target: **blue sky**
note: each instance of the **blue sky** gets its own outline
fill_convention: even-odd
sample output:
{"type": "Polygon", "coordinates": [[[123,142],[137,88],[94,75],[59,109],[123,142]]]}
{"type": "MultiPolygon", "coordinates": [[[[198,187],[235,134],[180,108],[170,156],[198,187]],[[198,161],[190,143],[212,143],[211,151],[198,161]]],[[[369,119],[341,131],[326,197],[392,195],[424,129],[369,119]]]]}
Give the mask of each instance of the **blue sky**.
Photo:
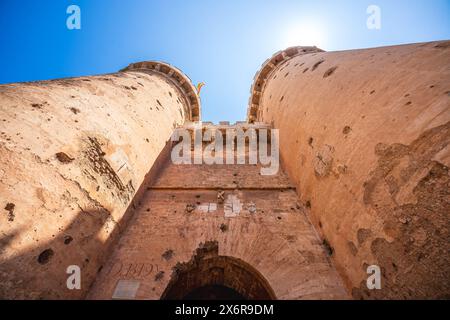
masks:
{"type": "Polygon", "coordinates": [[[250,87],[254,75],[264,61],[277,51],[291,44],[313,44],[307,42],[317,38],[317,46],[328,51],[379,46],[437,40],[450,39],[450,0],[334,0],[324,1],[278,0],[274,1],[260,0],[63,0],[0,0],[0,37],[1,41],[0,60],[0,83],[48,79],[115,72],[132,62],[147,60],[160,60],[173,64],[183,71],[196,83],[203,81],[207,84],[202,90],[203,119],[216,122],[221,120],[236,121],[245,119],[250,87]],[[68,30],[66,26],[66,8],[74,3],[81,8],[82,30],[68,30]],[[366,25],[368,5],[381,7],[381,30],[369,30],[366,25]]]}

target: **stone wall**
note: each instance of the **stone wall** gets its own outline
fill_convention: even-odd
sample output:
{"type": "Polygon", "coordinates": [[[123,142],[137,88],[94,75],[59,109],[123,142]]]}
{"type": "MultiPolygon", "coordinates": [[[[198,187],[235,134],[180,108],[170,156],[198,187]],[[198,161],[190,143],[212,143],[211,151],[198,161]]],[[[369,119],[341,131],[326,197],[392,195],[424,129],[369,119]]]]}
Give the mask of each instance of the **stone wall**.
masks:
{"type": "Polygon", "coordinates": [[[260,165],[174,165],[169,157],[173,144],[168,140],[176,127],[193,130],[199,125],[201,111],[199,98],[189,78],[172,66],[156,62],[135,63],[118,73],[98,76],[4,85],[0,85],[0,298],[11,299],[107,299],[116,298],[139,299],[179,298],[201,286],[223,285],[248,298],[307,299],[339,299],[348,297],[347,291],[355,298],[450,298],[448,241],[449,235],[450,95],[450,41],[328,53],[314,47],[294,47],[277,53],[265,63],[255,77],[248,110],[248,122],[234,125],[203,123],[203,129],[225,130],[274,128],[280,130],[280,147],[283,169],[273,176],[261,176],[260,165]],[[367,267],[376,264],[382,269],[382,290],[369,291],[366,287],[367,267]],[[82,290],[68,290],[66,268],[71,265],[81,266],[82,290]]]}
{"type": "Polygon", "coordinates": [[[0,298],[12,299],[73,298],[84,297],[118,234],[125,226],[128,208],[134,206],[133,200],[146,175],[161,152],[175,127],[191,120],[199,120],[200,104],[194,88],[187,77],[175,68],[163,63],[147,62],[132,65],[119,73],[89,77],[4,85],[0,86],[0,298]],[[82,290],[68,290],[66,286],[66,268],[70,265],[79,265],[82,271],[82,290]]]}
{"type": "Polygon", "coordinates": [[[333,259],[354,298],[450,298],[448,239],[449,225],[450,105],[450,41],[428,43],[338,52],[324,52],[320,49],[308,47],[291,48],[276,54],[265,63],[255,78],[248,110],[248,120],[269,123],[280,130],[280,148],[285,170],[294,183],[303,204],[310,208],[310,215],[314,225],[333,250],[333,259]],[[382,268],[382,290],[369,291],[366,287],[367,267],[374,264],[382,268]]]}
{"type": "MultiPolygon", "coordinates": [[[[260,165],[243,165],[203,165],[174,164],[168,159],[164,168],[156,179],[150,182],[127,228],[89,294],[88,299],[109,299],[113,298],[140,299],[180,298],[200,285],[224,285],[235,290],[247,298],[308,299],[339,299],[348,297],[343,285],[328,256],[327,248],[317,235],[305,213],[309,210],[300,204],[295,189],[283,171],[271,176],[261,176],[260,165]],[[198,250],[211,243],[215,243],[213,253],[204,260],[198,258],[198,250]],[[253,282],[254,288],[248,286],[253,282]]],[[[213,128],[220,130],[237,128],[227,125],[214,126],[205,124],[203,128],[213,128]]],[[[244,128],[258,127],[249,125],[244,128]]]]}

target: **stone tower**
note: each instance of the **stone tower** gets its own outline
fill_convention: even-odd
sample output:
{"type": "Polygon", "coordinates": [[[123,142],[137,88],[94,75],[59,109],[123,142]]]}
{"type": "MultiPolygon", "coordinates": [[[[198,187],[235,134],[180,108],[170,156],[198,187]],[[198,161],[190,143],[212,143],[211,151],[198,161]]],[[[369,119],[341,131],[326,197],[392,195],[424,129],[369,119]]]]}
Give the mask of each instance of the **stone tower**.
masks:
{"type": "Polygon", "coordinates": [[[449,237],[450,87],[450,41],[328,53],[314,47],[295,47],[279,52],[263,64],[252,85],[247,123],[201,123],[200,100],[188,77],[176,68],[161,62],[136,63],[116,74],[0,86],[0,210],[0,298],[168,299],[216,297],[234,297],[264,299],[427,298],[448,298],[450,294],[448,241],[449,237]],[[198,130],[224,133],[225,139],[239,130],[260,132],[278,129],[281,168],[275,176],[260,175],[260,164],[174,164],[169,157],[174,144],[169,140],[175,128],[187,131],[194,137],[198,130]],[[82,290],[69,290],[66,285],[67,267],[73,265],[81,267],[82,290]],[[382,290],[367,290],[367,267],[378,264],[382,275],[382,290]]]}
{"type": "Polygon", "coordinates": [[[445,41],[370,49],[335,52],[327,52],[311,47],[295,47],[279,52],[265,62],[255,78],[248,109],[248,120],[268,123],[280,130],[280,150],[283,167],[295,186],[302,202],[308,204],[309,215],[316,229],[333,249],[333,260],[353,298],[450,298],[449,259],[448,251],[450,220],[449,183],[450,147],[450,41],[445,41]],[[379,265],[382,270],[382,290],[366,290],[367,269],[368,265],[379,265]]]}
{"type": "Polygon", "coordinates": [[[137,204],[133,201],[152,167],[158,168],[158,157],[164,149],[174,128],[187,122],[200,120],[200,101],[189,78],[176,68],[161,62],[135,63],[118,73],[98,76],[6,85],[0,86],[0,133],[0,192],[1,198],[0,235],[1,239],[0,296],[7,298],[81,298],[85,295],[131,212],[137,204]],[[82,291],[66,289],[66,267],[77,264],[82,270],[82,291]]]}

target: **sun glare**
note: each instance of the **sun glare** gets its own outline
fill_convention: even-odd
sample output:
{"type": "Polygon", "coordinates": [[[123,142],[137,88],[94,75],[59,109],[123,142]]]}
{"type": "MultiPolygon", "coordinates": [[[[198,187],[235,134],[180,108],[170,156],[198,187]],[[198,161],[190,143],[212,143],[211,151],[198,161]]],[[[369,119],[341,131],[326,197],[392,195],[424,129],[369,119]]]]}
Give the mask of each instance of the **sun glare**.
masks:
{"type": "Polygon", "coordinates": [[[326,45],[326,37],[322,27],[315,24],[305,23],[288,27],[282,38],[282,43],[283,47],[300,46],[316,46],[323,49],[326,45]]]}

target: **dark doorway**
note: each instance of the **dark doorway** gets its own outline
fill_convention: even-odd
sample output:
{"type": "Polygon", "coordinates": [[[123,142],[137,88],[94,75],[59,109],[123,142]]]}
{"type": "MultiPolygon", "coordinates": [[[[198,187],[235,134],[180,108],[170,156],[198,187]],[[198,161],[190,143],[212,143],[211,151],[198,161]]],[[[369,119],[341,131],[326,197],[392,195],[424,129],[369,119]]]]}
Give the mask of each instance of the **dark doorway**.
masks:
{"type": "Polygon", "coordinates": [[[184,300],[247,300],[240,293],[231,288],[225,286],[219,285],[209,285],[197,288],[192,291],[184,297],[184,300]]]}
{"type": "Polygon", "coordinates": [[[218,255],[218,242],[207,242],[199,247],[190,261],[186,263],[180,263],[176,265],[171,279],[161,298],[163,300],[180,300],[184,299],[207,300],[274,300],[276,297],[272,289],[266,280],[257,270],[247,263],[239,259],[232,257],[218,255]]]}

